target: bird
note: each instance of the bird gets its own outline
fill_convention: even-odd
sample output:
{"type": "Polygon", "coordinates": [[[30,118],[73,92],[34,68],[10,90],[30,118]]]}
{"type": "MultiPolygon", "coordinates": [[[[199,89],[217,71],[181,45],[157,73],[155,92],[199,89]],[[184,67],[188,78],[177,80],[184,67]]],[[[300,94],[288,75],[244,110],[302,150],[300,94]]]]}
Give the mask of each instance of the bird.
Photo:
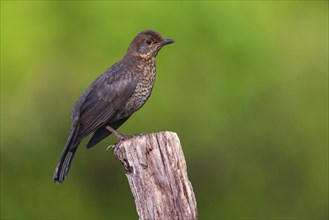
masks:
{"type": "Polygon", "coordinates": [[[92,82],[76,102],[72,110],[71,127],[68,137],[53,176],[53,182],[61,184],[65,180],[77,149],[80,143],[84,138],[93,133],[93,134],[86,147],[91,148],[108,136],[112,133],[121,141],[131,137],[121,134],[117,130],[120,126],[127,121],[131,115],[142,107],[148,99],[151,94],[154,85],[156,74],[156,70],[155,59],[159,51],[164,46],[175,42],[173,39],[163,39],[158,32],[151,30],[144,30],[135,37],[130,44],[124,57],[114,64],[92,82]]]}

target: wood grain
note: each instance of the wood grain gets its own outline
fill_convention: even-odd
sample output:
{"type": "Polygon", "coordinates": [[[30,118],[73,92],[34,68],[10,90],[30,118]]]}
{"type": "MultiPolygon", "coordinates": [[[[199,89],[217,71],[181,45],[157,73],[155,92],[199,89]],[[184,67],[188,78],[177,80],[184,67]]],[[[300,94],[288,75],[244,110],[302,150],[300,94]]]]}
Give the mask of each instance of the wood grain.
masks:
{"type": "Polygon", "coordinates": [[[197,219],[197,210],[195,197],[191,183],[188,178],[186,164],[180,141],[176,133],[167,131],[158,133],[138,135],[126,140],[121,141],[114,146],[114,153],[118,160],[120,160],[126,171],[126,175],[133,195],[135,199],[136,208],[140,219],[144,220],[149,219],[197,219]]]}

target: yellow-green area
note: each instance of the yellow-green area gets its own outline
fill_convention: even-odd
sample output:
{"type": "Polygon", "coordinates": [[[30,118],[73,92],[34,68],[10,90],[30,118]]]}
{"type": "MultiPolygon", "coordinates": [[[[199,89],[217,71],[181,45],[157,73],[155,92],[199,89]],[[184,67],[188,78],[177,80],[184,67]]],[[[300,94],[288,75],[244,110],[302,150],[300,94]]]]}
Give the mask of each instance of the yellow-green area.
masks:
{"type": "Polygon", "coordinates": [[[71,110],[75,101],[96,77],[124,55],[130,42],[136,34],[146,29],[157,30],[163,37],[175,39],[175,43],[163,48],[157,56],[157,79],[152,95],[144,107],[129,119],[118,131],[128,135],[142,132],[175,131],[179,135],[187,161],[188,173],[196,195],[200,219],[328,219],[328,1],[318,1],[121,1],[1,1],[1,219],[137,219],[134,202],[122,166],[106,148],[118,140],[112,136],[91,149],[85,149],[87,139],[82,142],[74,159],[69,175],[63,185],[52,184],[52,175],[66,140],[70,127],[71,110]]]}

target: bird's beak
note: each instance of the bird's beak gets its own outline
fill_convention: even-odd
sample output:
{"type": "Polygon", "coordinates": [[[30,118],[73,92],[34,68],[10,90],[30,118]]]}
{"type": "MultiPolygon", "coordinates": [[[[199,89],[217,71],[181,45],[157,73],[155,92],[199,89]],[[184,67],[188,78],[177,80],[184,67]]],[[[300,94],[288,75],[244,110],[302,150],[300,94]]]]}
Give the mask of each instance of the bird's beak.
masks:
{"type": "Polygon", "coordinates": [[[171,39],[165,39],[161,42],[161,46],[163,46],[169,44],[176,42],[175,41],[171,39]]]}

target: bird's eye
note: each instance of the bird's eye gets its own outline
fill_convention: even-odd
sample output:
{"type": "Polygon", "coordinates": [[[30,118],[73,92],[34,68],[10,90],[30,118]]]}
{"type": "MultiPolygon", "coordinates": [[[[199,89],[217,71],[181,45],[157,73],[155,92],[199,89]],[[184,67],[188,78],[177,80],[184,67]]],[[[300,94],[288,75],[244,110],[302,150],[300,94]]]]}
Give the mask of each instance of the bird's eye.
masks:
{"type": "Polygon", "coordinates": [[[147,39],[146,42],[148,45],[151,45],[152,41],[153,40],[147,39]]]}

